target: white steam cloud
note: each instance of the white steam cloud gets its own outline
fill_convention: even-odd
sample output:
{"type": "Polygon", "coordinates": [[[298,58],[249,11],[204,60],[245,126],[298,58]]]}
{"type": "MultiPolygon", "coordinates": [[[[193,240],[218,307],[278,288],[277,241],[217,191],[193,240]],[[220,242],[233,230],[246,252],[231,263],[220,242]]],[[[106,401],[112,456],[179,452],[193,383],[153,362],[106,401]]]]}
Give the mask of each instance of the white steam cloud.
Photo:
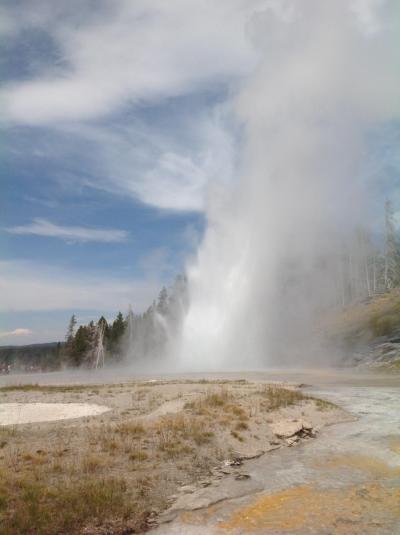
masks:
{"type": "Polygon", "coordinates": [[[311,353],[322,349],[317,344],[317,316],[338,299],[337,266],[334,259],[341,241],[355,230],[365,214],[368,193],[363,183],[362,166],[366,149],[366,136],[374,127],[399,115],[399,65],[396,59],[394,13],[396,1],[301,0],[272,2],[249,23],[248,30],[263,59],[254,74],[247,79],[235,102],[235,111],[244,128],[246,143],[242,159],[241,181],[213,197],[208,210],[208,228],[196,259],[188,268],[190,307],[184,323],[181,355],[183,368],[213,368],[255,366],[305,362],[311,353]]]}

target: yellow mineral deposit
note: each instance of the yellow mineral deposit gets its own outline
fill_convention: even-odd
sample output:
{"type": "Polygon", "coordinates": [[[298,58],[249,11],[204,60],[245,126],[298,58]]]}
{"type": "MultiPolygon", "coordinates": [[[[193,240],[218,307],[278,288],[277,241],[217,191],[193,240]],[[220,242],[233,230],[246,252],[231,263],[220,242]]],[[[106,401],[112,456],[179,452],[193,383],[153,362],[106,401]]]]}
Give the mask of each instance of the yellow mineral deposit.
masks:
{"type": "Polygon", "coordinates": [[[381,483],[369,483],[344,489],[320,489],[309,486],[301,486],[273,494],[258,497],[249,505],[236,511],[228,520],[219,523],[219,528],[229,531],[239,529],[246,530],[246,533],[290,532],[309,528],[330,529],[334,528],[337,535],[355,535],[374,526],[379,527],[388,515],[393,517],[400,516],[400,490],[387,488],[381,483]],[[371,513],[373,518],[369,515],[367,511],[371,513]]]}

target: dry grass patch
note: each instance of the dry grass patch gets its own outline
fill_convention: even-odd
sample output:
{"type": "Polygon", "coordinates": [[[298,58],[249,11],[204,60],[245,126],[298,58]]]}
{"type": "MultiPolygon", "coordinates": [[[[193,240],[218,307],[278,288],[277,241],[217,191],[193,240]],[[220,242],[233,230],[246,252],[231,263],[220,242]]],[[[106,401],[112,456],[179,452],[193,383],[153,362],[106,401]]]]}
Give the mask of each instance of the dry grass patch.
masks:
{"type": "Polygon", "coordinates": [[[241,420],[246,420],[249,418],[248,414],[245,409],[241,406],[236,404],[230,403],[224,407],[224,412],[229,413],[230,413],[237,418],[241,420]]]}
{"type": "Polygon", "coordinates": [[[90,453],[88,455],[83,458],[81,465],[81,469],[83,473],[88,474],[92,474],[97,472],[104,466],[104,462],[101,456],[90,453]]]}
{"type": "Polygon", "coordinates": [[[214,438],[214,433],[209,427],[209,422],[201,418],[190,418],[183,414],[171,416],[166,416],[162,418],[154,424],[154,431],[158,439],[158,449],[172,455],[183,453],[192,453],[195,446],[200,446],[209,443],[214,438]]]}
{"type": "Polygon", "coordinates": [[[243,421],[239,421],[235,426],[235,429],[238,431],[242,431],[247,430],[249,429],[249,425],[247,423],[243,421]]]}
{"type": "Polygon", "coordinates": [[[221,389],[218,391],[208,391],[205,395],[201,396],[195,400],[185,404],[184,408],[194,411],[198,413],[207,413],[211,409],[218,409],[222,408],[229,403],[232,398],[232,394],[226,389],[221,389]]]}
{"type": "Polygon", "coordinates": [[[236,439],[241,442],[244,442],[245,439],[244,438],[241,434],[234,430],[231,430],[231,435],[236,439]]]}
{"type": "Polygon", "coordinates": [[[139,451],[135,451],[129,454],[129,460],[136,462],[141,462],[145,461],[149,459],[149,455],[146,451],[142,450],[137,450],[139,451]]]}
{"type": "Polygon", "coordinates": [[[127,499],[127,489],[126,482],[122,479],[94,479],[88,478],[83,481],[66,481],[53,485],[38,480],[33,477],[26,477],[18,479],[8,477],[7,474],[3,474],[2,483],[0,490],[0,516],[3,535],[28,534],[54,535],[56,533],[70,534],[77,533],[82,526],[94,519],[98,522],[113,517],[129,518],[133,513],[143,516],[139,523],[144,523],[144,513],[140,507],[135,511],[135,503],[127,499]]]}
{"type": "Polygon", "coordinates": [[[385,336],[389,336],[398,332],[400,328],[400,289],[396,288],[382,295],[378,295],[364,302],[349,306],[343,311],[331,317],[327,318],[322,328],[334,338],[345,342],[346,348],[353,348],[359,344],[367,343],[378,337],[385,336]]]}
{"type": "Polygon", "coordinates": [[[123,422],[117,425],[116,430],[116,432],[122,435],[132,435],[136,437],[137,437],[141,436],[145,434],[145,429],[143,423],[136,421],[126,421],[128,422],[123,422]]]}
{"type": "Polygon", "coordinates": [[[263,389],[256,393],[262,396],[266,402],[266,406],[264,403],[264,408],[267,408],[269,410],[275,410],[283,407],[287,407],[298,403],[310,399],[310,397],[303,394],[299,391],[285,388],[279,386],[271,385],[265,385],[263,389]]]}

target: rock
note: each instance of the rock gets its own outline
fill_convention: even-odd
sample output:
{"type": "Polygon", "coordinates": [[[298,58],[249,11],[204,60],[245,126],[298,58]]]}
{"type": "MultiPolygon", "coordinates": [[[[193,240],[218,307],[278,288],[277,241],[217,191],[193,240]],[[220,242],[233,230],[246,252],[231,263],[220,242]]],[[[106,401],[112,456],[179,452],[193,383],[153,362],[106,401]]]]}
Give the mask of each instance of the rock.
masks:
{"type": "Polygon", "coordinates": [[[244,473],[240,473],[235,476],[235,480],[244,480],[249,479],[251,478],[250,474],[244,473]]]}
{"type": "Polygon", "coordinates": [[[308,421],[302,420],[282,420],[270,426],[274,434],[279,438],[288,439],[292,437],[298,437],[313,436],[313,426],[308,421]]]}
{"type": "Polygon", "coordinates": [[[313,425],[307,421],[306,420],[302,420],[302,424],[303,430],[307,431],[311,431],[313,429],[313,425]]]}
{"type": "Polygon", "coordinates": [[[197,489],[198,488],[194,485],[185,485],[180,488],[180,491],[184,493],[192,493],[196,491],[197,489]]]}
{"type": "Polygon", "coordinates": [[[235,466],[239,466],[243,461],[252,459],[257,458],[261,456],[265,453],[265,450],[262,450],[258,449],[254,451],[240,452],[234,452],[235,458],[236,463],[239,462],[240,464],[235,464],[235,466]]]}
{"type": "Polygon", "coordinates": [[[226,460],[223,462],[223,466],[238,466],[242,465],[242,460],[237,458],[235,459],[230,459],[226,460]]]}
{"type": "Polygon", "coordinates": [[[220,470],[220,473],[226,475],[232,474],[233,470],[228,468],[224,468],[220,470]]]}
{"type": "Polygon", "coordinates": [[[282,420],[270,425],[273,432],[277,437],[282,438],[288,438],[300,432],[303,428],[302,422],[290,420],[282,420]]]}

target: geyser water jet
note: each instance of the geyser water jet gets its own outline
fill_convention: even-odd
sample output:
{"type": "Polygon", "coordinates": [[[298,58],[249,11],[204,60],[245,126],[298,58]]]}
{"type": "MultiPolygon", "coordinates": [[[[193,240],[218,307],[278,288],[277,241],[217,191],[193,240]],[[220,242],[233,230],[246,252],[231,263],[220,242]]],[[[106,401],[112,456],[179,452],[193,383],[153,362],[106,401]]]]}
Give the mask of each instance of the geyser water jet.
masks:
{"type": "Polygon", "coordinates": [[[242,368],[284,364],[297,365],[317,359],[320,364],[328,355],[318,321],[325,312],[339,303],[343,283],[341,257],[342,243],[351,243],[351,237],[367,216],[368,198],[365,175],[365,161],[368,153],[367,136],[375,127],[398,116],[399,64],[395,57],[395,1],[303,0],[270,2],[248,25],[249,37],[258,49],[261,59],[254,73],[245,81],[232,103],[233,114],[243,128],[245,143],[241,158],[241,177],[218,199],[214,199],[208,210],[208,227],[196,258],[188,267],[190,306],[184,321],[180,351],[182,367],[188,369],[242,368]]]}

